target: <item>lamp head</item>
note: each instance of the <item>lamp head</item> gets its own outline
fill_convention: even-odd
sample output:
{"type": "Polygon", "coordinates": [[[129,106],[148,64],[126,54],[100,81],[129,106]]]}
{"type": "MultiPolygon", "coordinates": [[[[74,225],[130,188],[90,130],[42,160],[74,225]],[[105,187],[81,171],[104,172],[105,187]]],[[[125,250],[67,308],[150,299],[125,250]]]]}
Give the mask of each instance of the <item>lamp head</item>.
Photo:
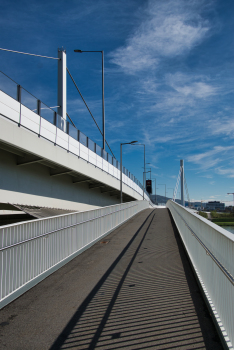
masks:
{"type": "Polygon", "coordinates": [[[76,50],[73,51],[75,52],[82,53],[82,50],[80,50],[76,49],[76,50]]]}
{"type": "Polygon", "coordinates": [[[131,141],[130,144],[133,144],[139,142],[137,141],[131,141]]]}

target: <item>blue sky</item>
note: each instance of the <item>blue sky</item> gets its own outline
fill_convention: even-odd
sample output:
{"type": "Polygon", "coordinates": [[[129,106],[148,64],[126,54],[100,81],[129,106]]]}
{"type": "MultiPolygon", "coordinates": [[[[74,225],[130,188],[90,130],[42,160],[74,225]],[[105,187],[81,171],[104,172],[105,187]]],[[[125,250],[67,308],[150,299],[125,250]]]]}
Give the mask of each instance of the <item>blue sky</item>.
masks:
{"type": "MultiPolygon", "coordinates": [[[[233,43],[234,23],[233,19],[234,5],[233,0],[156,0],[152,1],[140,0],[115,0],[23,1],[5,1],[0,3],[1,16],[0,21],[1,30],[0,47],[15,50],[56,57],[58,47],[65,47],[67,54],[67,65],[93,114],[101,127],[102,108],[101,73],[101,53],[74,53],[74,49],[91,50],[105,50],[105,92],[106,138],[118,160],[120,143],[136,140],[146,145],[146,161],[151,163],[152,176],[157,179],[157,184],[166,184],[168,189],[167,195],[171,197],[179,170],[179,159],[185,159],[185,175],[191,200],[220,200],[232,205],[232,198],[226,192],[234,192],[234,117],[233,113],[234,101],[234,47],[233,43]]],[[[0,51],[1,70],[49,106],[57,106],[57,61],[32,57],[0,51]]],[[[101,136],[68,76],[68,112],[78,128],[93,140],[101,145],[101,136]]],[[[138,179],[142,180],[143,154],[143,146],[124,146],[123,163],[138,179]]],[[[163,185],[158,185],[157,193],[163,195],[165,190],[163,185]]]]}

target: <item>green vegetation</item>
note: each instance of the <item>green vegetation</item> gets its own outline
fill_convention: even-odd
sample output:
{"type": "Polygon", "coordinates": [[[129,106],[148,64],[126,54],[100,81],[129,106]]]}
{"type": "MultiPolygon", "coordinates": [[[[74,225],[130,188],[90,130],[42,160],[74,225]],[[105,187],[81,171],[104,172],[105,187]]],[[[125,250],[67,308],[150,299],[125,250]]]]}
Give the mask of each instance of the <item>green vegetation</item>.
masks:
{"type": "Polygon", "coordinates": [[[199,215],[205,218],[209,218],[208,217],[207,213],[200,211],[199,210],[199,215]]]}
{"type": "Polygon", "coordinates": [[[233,222],[234,224],[234,218],[232,217],[224,217],[226,218],[218,217],[220,218],[216,218],[212,220],[214,223],[221,222],[225,222],[223,223],[228,222],[233,222]]]}
{"type": "Polygon", "coordinates": [[[211,211],[211,214],[210,212],[212,219],[219,218],[228,218],[232,217],[232,214],[228,213],[218,213],[215,211],[211,211]]]}
{"type": "Polygon", "coordinates": [[[214,212],[211,212],[212,222],[220,226],[234,226],[234,218],[233,213],[217,213],[216,211],[212,211],[214,212]]]}
{"type": "Polygon", "coordinates": [[[228,222],[216,222],[212,221],[217,225],[222,226],[234,226],[234,221],[228,222]]]}

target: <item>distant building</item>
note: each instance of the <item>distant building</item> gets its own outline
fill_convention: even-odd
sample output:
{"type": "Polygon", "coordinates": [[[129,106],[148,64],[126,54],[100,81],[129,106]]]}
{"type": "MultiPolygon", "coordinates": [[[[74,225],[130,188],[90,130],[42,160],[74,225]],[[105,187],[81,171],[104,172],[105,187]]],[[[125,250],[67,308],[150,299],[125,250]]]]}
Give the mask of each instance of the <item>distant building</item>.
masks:
{"type": "Polygon", "coordinates": [[[224,211],[225,209],[225,204],[218,201],[211,201],[207,203],[206,208],[208,210],[212,211],[219,210],[224,211]]]}

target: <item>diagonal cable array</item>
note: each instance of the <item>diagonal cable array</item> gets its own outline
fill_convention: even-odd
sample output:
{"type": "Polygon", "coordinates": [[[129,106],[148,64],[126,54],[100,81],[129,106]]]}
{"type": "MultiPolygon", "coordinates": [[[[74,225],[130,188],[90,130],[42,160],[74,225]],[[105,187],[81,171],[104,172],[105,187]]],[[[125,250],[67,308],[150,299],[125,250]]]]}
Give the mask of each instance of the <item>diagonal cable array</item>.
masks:
{"type": "MultiPolygon", "coordinates": [[[[173,195],[173,201],[175,202],[176,197],[179,184],[181,177],[182,167],[180,167],[179,173],[177,179],[177,181],[173,195]]],[[[184,184],[187,196],[187,198],[189,206],[190,208],[191,202],[190,204],[190,199],[188,189],[186,179],[184,174],[184,184]]]]}
{"type": "MultiPolygon", "coordinates": [[[[84,103],[89,112],[95,123],[102,136],[103,136],[103,134],[96,121],[85,100],[80,91],[76,83],[75,82],[75,81],[70,72],[68,69],[69,68],[66,68],[68,73],[74,84],[84,103]]],[[[107,145],[114,158],[115,158],[115,157],[107,141],[105,139],[105,142],[107,145]]]]}
{"type": "Polygon", "coordinates": [[[181,176],[182,168],[181,166],[179,172],[178,176],[177,181],[173,195],[173,201],[175,202],[176,197],[179,184],[181,176]]]}
{"type": "Polygon", "coordinates": [[[187,196],[189,208],[190,206],[191,202],[190,204],[190,199],[188,189],[186,179],[184,175],[184,182],[187,196]]]}

